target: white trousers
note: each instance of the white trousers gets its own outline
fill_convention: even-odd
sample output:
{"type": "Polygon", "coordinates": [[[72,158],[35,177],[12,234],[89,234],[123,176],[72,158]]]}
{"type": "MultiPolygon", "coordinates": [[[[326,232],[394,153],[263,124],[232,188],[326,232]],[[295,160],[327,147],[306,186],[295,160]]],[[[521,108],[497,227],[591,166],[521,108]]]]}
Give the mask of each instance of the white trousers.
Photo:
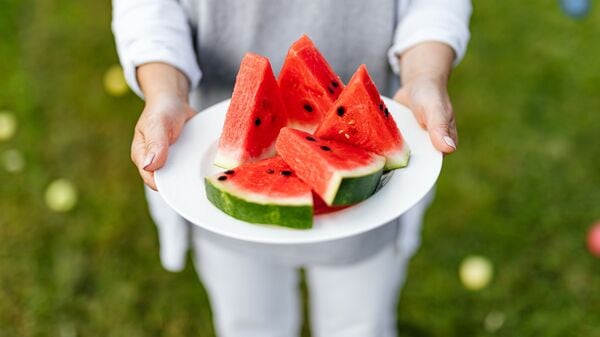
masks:
{"type": "MultiPolygon", "coordinates": [[[[296,267],[237,254],[206,240],[197,245],[196,266],[210,297],[216,330],[219,337],[291,337],[299,335],[300,327],[299,273],[296,267]]],[[[404,277],[408,259],[402,257],[394,245],[390,245],[371,257],[354,264],[335,266],[306,266],[306,280],[308,284],[312,331],[314,337],[395,337],[395,310],[399,290],[404,277]]]]}
{"type": "MultiPolygon", "coordinates": [[[[216,332],[219,337],[293,337],[299,335],[300,329],[299,267],[304,267],[309,291],[309,305],[312,334],[316,337],[396,337],[396,305],[409,261],[419,244],[420,228],[424,213],[432,198],[432,192],[422,202],[411,209],[395,222],[385,226],[397,226],[396,238],[390,240],[370,255],[357,261],[322,264],[314,260],[302,263],[294,258],[269,258],[262,247],[256,247],[257,254],[253,254],[252,246],[234,250],[231,242],[224,244],[205,231],[194,229],[193,242],[195,267],[208,293],[211,304],[216,332]]],[[[186,246],[182,241],[189,231],[181,227],[180,220],[166,210],[160,196],[149,192],[148,197],[152,213],[158,226],[161,245],[161,258],[166,268],[172,270],[180,269],[183,264],[180,259],[186,246]]],[[[293,252],[302,254],[302,249],[296,248],[293,252]]],[[[320,246],[320,251],[327,252],[327,247],[320,246]]],[[[273,249],[273,254],[286,251],[273,249]]]]}

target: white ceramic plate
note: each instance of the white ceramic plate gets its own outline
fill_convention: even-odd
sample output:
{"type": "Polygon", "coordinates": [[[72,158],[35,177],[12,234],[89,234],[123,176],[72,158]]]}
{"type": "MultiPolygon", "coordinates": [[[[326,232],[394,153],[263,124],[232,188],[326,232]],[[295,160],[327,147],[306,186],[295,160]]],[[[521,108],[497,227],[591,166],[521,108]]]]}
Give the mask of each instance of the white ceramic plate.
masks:
{"type": "Polygon", "coordinates": [[[156,172],[155,177],[156,183],[162,197],[172,208],[189,221],[207,230],[224,236],[247,241],[263,243],[284,244],[315,243],[357,235],[382,225],[401,215],[423,198],[436,181],[442,167],[442,154],[434,148],[426,131],[422,130],[409,109],[388,98],[383,98],[411,149],[411,157],[408,167],[394,171],[387,183],[378,192],[368,199],[356,205],[334,213],[314,216],[314,227],[309,230],[297,230],[269,225],[257,225],[238,220],[227,215],[211,204],[205,196],[204,177],[223,171],[212,164],[215,156],[218,140],[229,103],[227,100],[208,108],[193,118],[186,124],[178,141],[170,147],[168,159],[164,167],[156,172]]]}

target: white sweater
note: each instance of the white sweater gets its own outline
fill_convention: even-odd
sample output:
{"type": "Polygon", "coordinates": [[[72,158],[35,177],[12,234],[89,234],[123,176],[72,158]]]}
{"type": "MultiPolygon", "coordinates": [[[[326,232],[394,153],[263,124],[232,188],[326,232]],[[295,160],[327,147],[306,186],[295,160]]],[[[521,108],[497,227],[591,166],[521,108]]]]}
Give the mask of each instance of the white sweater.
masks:
{"type": "Polygon", "coordinates": [[[468,24],[471,12],[470,0],[298,0],[180,0],[113,0],[113,30],[120,59],[130,86],[141,97],[141,92],[136,80],[135,67],[144,63],[159,61],[173,65],[184,73],[190,81],[192,90],[197,89],[204,74],[200,90],[217,95],[209,95],[211,104],[230,95],[239,63],[245,51],[253,51],[269,57],[276,73],[281,65],[288,46],[303,33],[307,33],[315,42],[343,80],[347,80],[360,63],[366,63],[372,76],[383,94],[391,94],[391,68],[398,72],[398,55],[415,44],[426,41],[440,41],[454,48],[457,63],[463,58],[469,38],[468,24]]]}

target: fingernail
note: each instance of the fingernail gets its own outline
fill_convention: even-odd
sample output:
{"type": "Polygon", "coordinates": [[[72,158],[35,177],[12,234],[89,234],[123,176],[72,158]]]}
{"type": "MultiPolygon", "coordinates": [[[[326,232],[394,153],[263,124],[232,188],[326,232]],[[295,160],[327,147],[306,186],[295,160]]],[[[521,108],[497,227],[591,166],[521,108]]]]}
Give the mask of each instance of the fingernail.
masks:
{"type": "Polygon", "coordinates": [[[456,145],[452,138],[451,138],[448,136],[444,136],[443,139],[446,144],[456,150],[456,145]]]}
{"type": "Polygon", "coordinates": [[[148,168],[147,167],[151,165],[155,157],[155,155],[153,152],[149,152],[148,154],[147,152],[145,159],[144,158],[143,168],[144,170],[148,168]]]}

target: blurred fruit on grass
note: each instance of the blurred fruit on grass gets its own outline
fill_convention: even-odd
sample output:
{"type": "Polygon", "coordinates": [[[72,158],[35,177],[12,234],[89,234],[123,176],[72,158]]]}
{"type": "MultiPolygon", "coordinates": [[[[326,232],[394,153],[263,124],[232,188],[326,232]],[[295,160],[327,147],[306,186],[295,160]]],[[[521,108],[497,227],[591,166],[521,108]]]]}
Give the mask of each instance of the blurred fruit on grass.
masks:
{"type": "Polygon", "coordinates": [[[588,233],[587,242],[588,249],[590,253],[596,257],[600,258],[600,220],[599,220],[594,224],[593,224],[588,233]]]}
{"type": "Polygon", "coordinates": [[[561,7],[566,14],[571,17],[579,19],[585,17],[588,13],[590,9],[591,5],[590,0],[561,0],[560,3],[561,7]]]}
{"type": "Polygon", "coordinates": [[[506,317],[505,313],[498,311],[490,311],[486,316],[484,320],[484,326],[485,330],[491,333],[493,333],[499,330],[504,324],[506,317]]]}
{"type": "Polygon", "coordinates": [[[9,111],[0,111],[0,141],[5,141],[11,139],[15,135],[17,128],[17,120],[13,113],[9,111]]]}
{"type": "Polygon", "coordinates": [[[25,160],[23,154],[19,150],[15,149],[9,149],[3,153],[1,158],[2,164],[5,170],[10,173],[16,173],[20,172],[24,169],[25,165],[25,160]]]}
{"type": "Polygon", "coordinates": [[[460,280],[465,287],[470,290],[479,290],[485,288],[491,281],[493,274],[493,267],[491,262],[486,257],[474,255],[472,256],[467,256],[461,263],[459,271],[460,280]]]}
{"type": "Polygon", "coordinates": [[[103,81],[104,87],[107,93],[112,96],[118,97],[126,95],[129,91],[129,89],[124,76],[123,70],[120,65],[112,65],[107,70],[104,75],[103,81]]]}
{"type": "Polygon", "coordinates": [[[55,212],[66,212],[72,209],[76,205],[78,197],[77,188],[73,183],[66,179],[61,178],[54,181],[48,185],[45,194],[45,200],[48,207],[55,212]]]}

